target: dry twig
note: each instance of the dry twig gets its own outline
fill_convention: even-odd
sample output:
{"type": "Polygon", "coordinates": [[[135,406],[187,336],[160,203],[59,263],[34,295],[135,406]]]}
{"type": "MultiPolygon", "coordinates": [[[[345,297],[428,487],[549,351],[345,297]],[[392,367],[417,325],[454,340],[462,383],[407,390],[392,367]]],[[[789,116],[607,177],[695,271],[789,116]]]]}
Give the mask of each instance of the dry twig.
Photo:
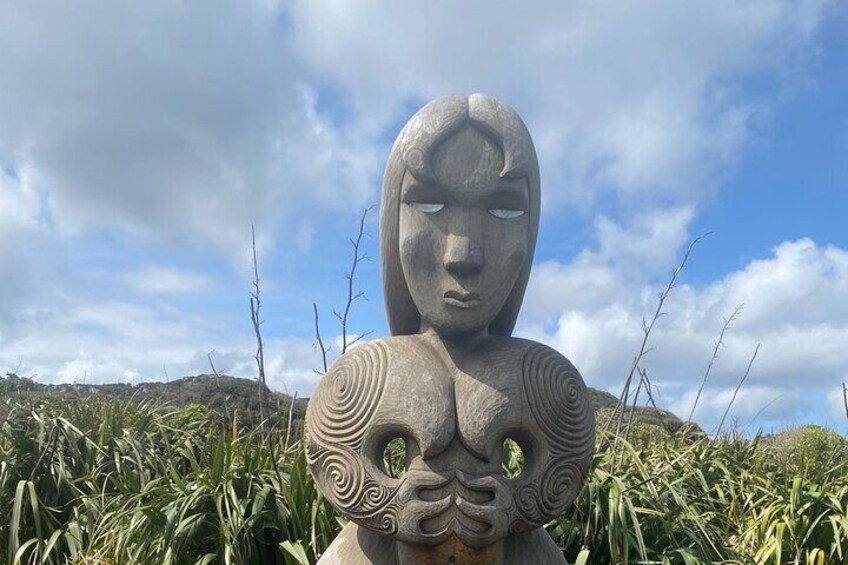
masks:
{"type": "MultiPolygon", "coordinates": [[[[353,250],[351,269],[344,274],[347,281],[347,297],[344,309],[340,312],[335,310],[333,312],[341,325],[342,341],[340,354],[344,354],[349,348],[372,333],[368,331],[358,335],[351,340],[348,336],[348,328],[349,318],[352,306],[355,301],[365,296],[364,292],[355,290],[354,281],[357,267],[361,262],[370,260],[370,257],[362,252],[363,239],[368,235],[365,229],[365,224],[369,213],[376,207],[372,205],[364,209],[360,217],[359,228],[356,238],[350,240],[353,250]]],[[[313,303],[313,310],[316,345],[321,352],[322,362],[322,370],[312,369],[316,374],[323,375],[328,371],[328,363],[327,354],[331,348],[325,345],[320,332],[319,316],[317,304],[313,303]]]]}
{"type": "Polygon", "coordinates": [[[687,422],[692,422],[693,416],[704,388],[706,384],[713,365],[718,357],[719,349],[724,343],[724,336],[730,324],[736,319],[743,309],[743,305],[738,305],[729,317],[724,319],[724,323],[718,339],[714,345],[714,349],[703,376],[702,381],[698,390],[689,415],[687,422]]]}
{"type": "Polygon", "coordinates": [[[848,418],[848,385],[846,385],[843,381],[842,385],[843,393],[843,402],[845,409],[846,414],[846,418],[848,418]]]}
{"type": "Polygon", "coordinates": [[[260,293],[260,283],[256,250],[255,229],[253,225],[251,226],[252,238],[252,252],[254,273],[253,290],[250,294],[250,306],[251,318],[257,343],[257,349],[254,357],[256,361],[258,370],[258,378],[260,397],[260,411],[261,427],[264,437],[268,438],[267,425],[265,411],[265,407],[267,400],[267,393],[264,356],[264,346],[261,331],[261,324],[263,323],[260,317],[261,302],[260,293]]]}
{"type": "Polygon", "coordinates": [[[730,401],[721,419],[718,427],[715,433],[716,438],[718,436],[722,428],[726,418],[735,400],[740,389],[748,377],[752,366],[757,356],[761,344],[758,343],[750,360],[746,370],[743,376],[737,385],[730,401]]]}
{"type": "Polygon", "coordinates": [[[295,392],[292,398],[289,410],[287,426],[284,447],[284,453],[288,453],[288,450],[292,425],[293,412],[296,400],[297,400],[297,392],[295,392]]]}
{"type": "Polygon", "coordinates": [[[658,294],[658,303],[650,323],[644,319],[642,324],[643,336],[638,352],[634,357],[617,404],[611,416],[604,424],[601,436],[606,432],[613,420],[616,420],[616,430],[615,435],[617,439],[621,429],[621,425],[625,408],[628,402],[633,379],[639,368],[642,360],[653,348],[648,346],[650,336],[659,319],[664,316],[663,307],[680,274],[685,268],[689,258],[695,246],[712,232],[708,232],[695,238],[689,245],[679,265],[673,269],[669,282],[663,291],[658,294]]]}
{"type": "Polygon", "coordinates": [[[628,422],[623,435],[625,439],[628,437],[633,424],[640,391],[644,388],[648,396],[648,401],[655,409],[657,408],[653,397],[651,384],[646,369],[638,366],[637,371],[640,377],[628,417],[628,422]]]}
{"type": "MultiPolygon", "coordinates": [[[[214,364],[212,359],[212,355],[215,351],[215,349],[211,349],[207,354],[207,358],[214,375],[220,380],[221,376],[214,364]]],[[[230,423],[230,413],[228,407],[228,400],[230,399],[231,395],[226,395],[224,398],[224,403],[225,421],[230,423]]]]}
{"type": "Polygon", "coordinates": [[[212,355],[215,351],[215,349],[211,349],[207,354],[207,358],[214,375],[219,378],[221,376],[217,370],[214,364],[212,359],[212,355]]]}
{"type": "Polygon", "coordinates": [[[351,268],[344,276],[348,282],[348,290],[346,303],[343,312],[333,311],[341,325],[342,337],[342,343],[341,354],[345,353],[349,347],[370,334],[370,331],[359,335],[348,343],[348,323],[350,311],[353,303],[364,296],[364,292],[354,290],[354,279],[357,267],[361,262],[370,260],[370,257],[361,253],[361,246],[363,238],[367,235],[365,229],[365,224],[368,214],[374,207],[373,205],[364,209],[360,219],[359,230],[356,238],[350,240],[353,250],[353,256],[351,268]]]}
{"type": "Polygon", "coordinates": [[[321,353],[322,359],[322,371],[320,371],[313,369],[314,372],[321,375],[326,374],[328,369],[327,356],[329,349],[325,346],[320,333],[319,322],[319,317],[317,304],[313,302],[314,322],[316,341],[321,353]]]}

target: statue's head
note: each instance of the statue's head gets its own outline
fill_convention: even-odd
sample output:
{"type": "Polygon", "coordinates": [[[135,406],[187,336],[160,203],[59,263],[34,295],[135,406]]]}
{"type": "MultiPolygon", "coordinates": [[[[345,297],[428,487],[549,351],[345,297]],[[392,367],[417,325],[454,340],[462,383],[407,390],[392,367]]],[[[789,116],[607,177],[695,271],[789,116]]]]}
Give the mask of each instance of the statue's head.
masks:
{"type": "Polygon", "coordinates": [[[515,323],[529,276],[538,228],[540,199],[538,164],[534,146],[526,127],[513,109],[482,93],[465,96],[445,96],[428,103],[409,120],[393,145],[384,176],[381,217],[381,262],[390,329],[393,335],[415,334],[427,326],[441,334],[462,335],[486,330],[496,335],[510,335],[515,323]]]}

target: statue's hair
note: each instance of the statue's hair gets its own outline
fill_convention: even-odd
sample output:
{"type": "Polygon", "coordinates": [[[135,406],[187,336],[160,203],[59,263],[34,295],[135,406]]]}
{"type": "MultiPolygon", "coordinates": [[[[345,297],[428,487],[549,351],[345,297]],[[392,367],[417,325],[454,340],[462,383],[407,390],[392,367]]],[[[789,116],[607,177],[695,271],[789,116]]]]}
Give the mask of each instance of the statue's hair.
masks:
{"type": "Polygon", "coordinates": [[[402,181],[407,173],[422,181],[437,182],[432,167],[432,157],[439,145],[467,126],[474,127],[502,151],[504,164],[499,176],[503,178],[526,179],[529,199],[528,247],[524,264],[512,290],[500,312],[489,326],[490,334],[510,336],[515,324],[530,274],[538,229],[540,206],[540,188],[538,163],[534,146],[525,124],[513,109],[488,96],[481,94],[443,96],[425,105],[406,124],[396,139],[387,162],[383,184],[380,231],[382,278],[389,324],[392,335],[406,335],[418,333],[420,325],[420,315],[412,299],[401,266],[399,248],[399,211],[402,181]]]}

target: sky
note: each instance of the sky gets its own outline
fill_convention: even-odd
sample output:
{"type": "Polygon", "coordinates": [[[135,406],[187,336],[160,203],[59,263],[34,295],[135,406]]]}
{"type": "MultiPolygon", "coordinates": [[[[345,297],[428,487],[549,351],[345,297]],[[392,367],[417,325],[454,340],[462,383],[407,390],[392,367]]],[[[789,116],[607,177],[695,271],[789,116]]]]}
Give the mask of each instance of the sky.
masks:
{"type": "MultiPolygon", "coordinates": [[[[397,131],[422,104],[442,94],[484,92],[514,107],[525,120],[539,152],[544,206],[534,268],[515,335],[551,344],[577,365],[589,386],[619,394],[662,290],[692,240],[703,234],[668,297],[642,360],[657,404],[687,418],[725,321],[741,306],[727,329],[694,414],[695,422],[714,430],[758,346],[760,350],[729,412],[729,423],[744,431],[773,430],[810,422],[848,431],[841,386],[848,378],[848,114],[848,6],[829,0],[602,1],[469,2],[345,2],[338,0],[30,2],[0,1],[0,371],[47,382],[143,382],[211,372],[209,357],[220,372],[255,378],[255,345],[248,304],[252,278],[251,225],[255,228],[262,297],[268,385],[273,389],[307,397],[320,378],[320,352],[315,348],[313,302],[332,360],[340,350],[339,325],[332,312],[344,308],[352,246],[363,210],[378,203],[383,166],[397,131]]],[[[378,260],[378,209],[367,215],[361,261],[353,283],[365,295],[354,303],[348,327],[369,339],[387,335],[378,260]]]]}

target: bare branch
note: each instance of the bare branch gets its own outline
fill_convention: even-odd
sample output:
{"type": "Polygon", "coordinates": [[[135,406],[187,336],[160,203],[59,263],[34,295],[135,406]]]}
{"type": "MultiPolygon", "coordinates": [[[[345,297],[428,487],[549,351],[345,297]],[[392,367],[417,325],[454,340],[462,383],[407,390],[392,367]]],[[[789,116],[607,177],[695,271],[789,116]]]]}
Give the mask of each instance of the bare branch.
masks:
{"type": "Polygon", "coordinates": [[[212,359],[212,355],[215,351],[215,349],[211,349],[207,354],[207,358],[214,375],[219,378],[221,376],[217,370],[214,364],[212,359]]]}
{"type": "MultiPolygon", "coordinates": [[[[214,364],[212,359],[212,355],[215,351],[214,348],[207,353],[207,358],[214,375],[220,380],[221,376],[214,364]]],[[[224,405],[225,421],[230,422],[230,413],[228,405],[228,402],[230,398],[230,395],[226,395],[224,398],[224,405]]]]}
{"type": "Polygon", "coordinates": [[[653,394],[653,387],[651,382],[648,376],[646,369],[641,369],[640,372],[641,377],[640,382],[642,382],[644,386],[646,392],[648,396],[648,400],[646,404],[650,404],[653,408],[657,408],[653,394]]]}
{"type": "Polygon", "coordinates": [[[292,426],[293,412],[295,403],[297,399],[298,394],[296,391],[292,398],[289,410],[287,425],[284,447],[284,453],[288,452],[289,443],[290,439],[290,434],[292,426]]]}
{"type": "Polygon", "coordinates": [[[327,356],[328,348],[325,347],[320,333],[319,324],[319,317],[317,304],[313,303],[315,333],[317,344],[321,352],[323,372],[315,371],[318,374],[325,374],[328,369],[327,356]]]}
{"type": "MultiPolygon", "coordinates": [[[[353,250],[353,256],[351,262],[350,270],[343,275],[347,283],[347,295],[344,309],[340,311],[333,309],[332,313],[338,321],[341,328],[342,338],[341,353],[342,355],[352,346],[372,333],[370,331],[357,335],[351,339],[349,332],[349,322],[352,305],[359,299],[367,299],[363,291],[355,291],[354,286],[357,266],[364,261],[368,261],[372,258],[362,251],[362,240],[368,236],[365,226],[368,215],[375,206],[371,205],[364,209],[360,217],[359,226],[357,236],[349,241],[353,250]]],[[[316,339],[316,344],[321,351],[323,371],[313,370],[316,374],[323,375],[328,371],[328,365],[327,354],[331,348],[325,345],[320,333],[318,309],[317,304],[313,303],[314,326],[316,339]]]]}
{"type": "Polygon", "coordinates": [[[843,401],[845,409],[846,414],[846,418],[848,418],[848,385],[846,385],[843,381],[842,385],[843,389],[843,401]]]}
{"type": "MultiPolygon", "coordinates": [[[[641,367],[637,367],[637,371],[640,376],[640,379],[636,390],[628,417],[628,420],[622,436],[625,440],[628,436],[632,427],[636,411],[639,395],[647,376],[646,372],[641,367]]],[[[614,452],[614,458],[616,455],[614,452]]]]}
{"type": "Polygon", "coordinates": [[[672,270],[670,279],[664,290],[658,294],[658,302],[650,324],[644,317],[642,322],[643,336],[638,352],[634,357],[616,406],[609,420],[605,422],[602,432],[606,432],[612,421],[616,419],[616,438],[619,434],[624,408],[628,401],[633,379],[645,355],[653,349],[648,347],[650,336],[657,322],[664,314],[663,310],[664,305],[680,274],[685,268],[694,248],[700,241],[709,236],[710,231],[695,238],[689,245],[679,265],[672,270]]]}
{"type": "Polygon", "coordinates": [[[770,407],[777,401],[784,397],[786,394],[779,394],[773,398],[760,409],[753,417],[750,422],[752,424],[770,407]]]}
{"type": "Polygon", "coordinates": [[[688,417],[687,422],[692,422],[693,416],[702,393],[705,386],[714,363],[718,357],[719,351],[724,342],[724,337],[729,325],[740,315],[744,305],[740,305],[735,308],[733,312],[729,317],[724,319],[724,323],[717,341],[715,342],[713,352],[707,366],[688,417]]]}
{"type": "Polygon", "coordinates": [[[361,334],[360,334],[355,338],[348,343],[348,348],[349,348],[361,340],[367,337],[373,333],[374,332],[370,330],[361,334]]]}
{"type": "Polygon", "coordinates": [[[348,282],[348,291],[346,304],[343,313],[336,313],[341,325],[342,335],[342,347],[341,352],[343,355],[351,344],[348,341],[348,324],[351,307],[354,301],[362,296],[362,292],[354,292],[354,280],[357,266],[363,260],[363,256],[360,251],[362,240],[366,236],[365,228],[365,224],[367,217],[373,206],[366,207],[361,216],[359,226],[359,230],[356,238],[349,241],[353,248],[353,257],[350,271],[345,275],[348,282]]]}
{"type": "Polygon", "coordinates": [[[758,343],[750,360],[746,370],[742,378],[736,387],[729,403],[723,415],[716,431],[715,435],[718,436],[722,428],[726,418],[737,396],[738,392],[748,377],[752,366],[757,356],[761,344],[758,343]]]}
{"type": "Polygon", "coordinates": [[[264,357],[264,346],[260,328],[262,323],[260,316],[261,303],[260,292],[260,282],[256,249],[255,228],[251,224],[252,242],[252,251],[254,274],[254,279],[252,284],[254,289],[250,296],[250,306],[251,318],[257,343],[257,348],[255,358],[258,370],[258,381],[260,392],[260,410],[261,426],[265,439],[270,442],[270,437],[267,432],[267,423],[265,413],[265,407],[267,400],[267,393],[264,357]]]}

